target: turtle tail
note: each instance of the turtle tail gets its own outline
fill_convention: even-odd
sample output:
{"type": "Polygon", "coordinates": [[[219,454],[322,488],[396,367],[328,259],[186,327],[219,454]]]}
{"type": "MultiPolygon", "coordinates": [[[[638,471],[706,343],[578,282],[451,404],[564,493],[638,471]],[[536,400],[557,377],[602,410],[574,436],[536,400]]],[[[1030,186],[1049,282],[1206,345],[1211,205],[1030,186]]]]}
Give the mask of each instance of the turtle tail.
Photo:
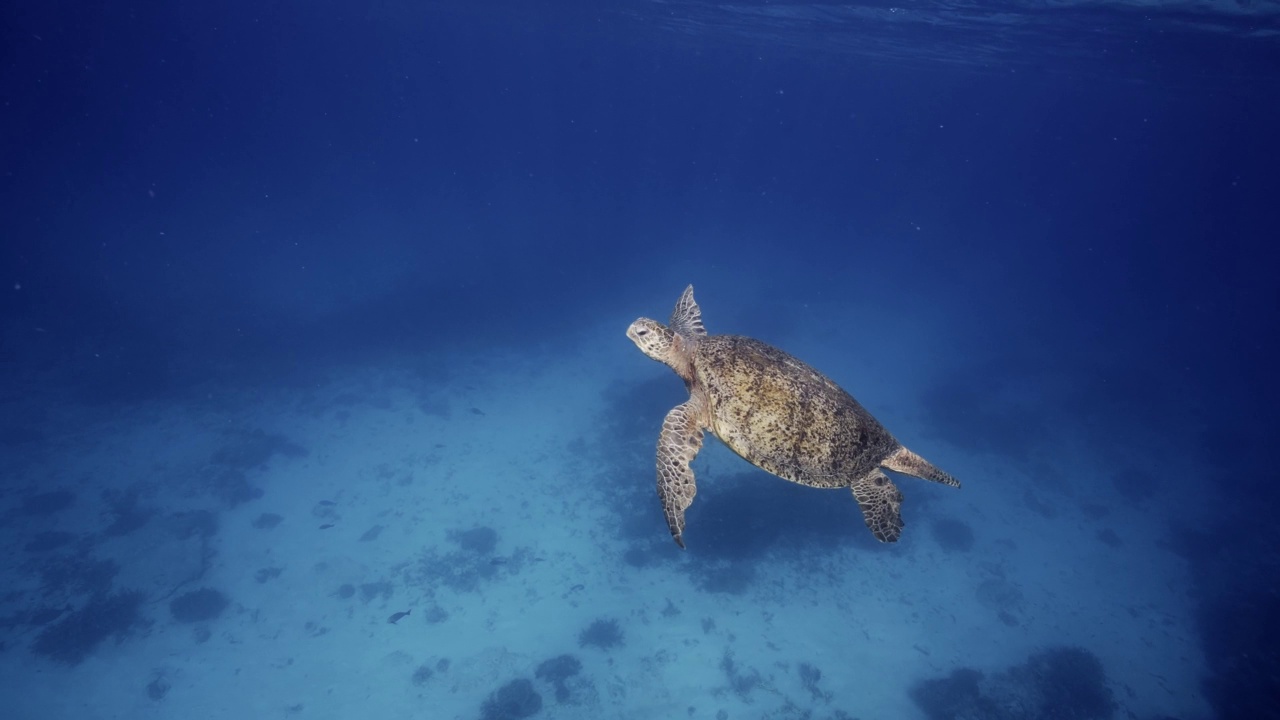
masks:
{"type": "Polygon", "coordinates": [[[920,456],[904,447],[900,446],[880,463],[882,467],[897,472],[959,488],[961,484],[957,479],[936,467],[920,456]]]}

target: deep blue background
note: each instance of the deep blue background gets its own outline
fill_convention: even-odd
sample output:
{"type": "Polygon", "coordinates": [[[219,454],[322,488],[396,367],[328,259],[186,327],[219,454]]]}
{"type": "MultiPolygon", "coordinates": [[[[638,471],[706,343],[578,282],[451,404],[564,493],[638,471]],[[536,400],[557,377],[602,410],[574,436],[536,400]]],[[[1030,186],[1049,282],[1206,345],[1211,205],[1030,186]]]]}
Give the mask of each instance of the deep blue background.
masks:
{"type": "MultiPolygon", "coordinates": [[[[1280,226],[1278,42],[1249,34],[1277,17],[1191,16],[1112,10],[1024,12],[1023,24],[930,30],[924,25],[743,24],[716,32],[715,6],[561,3],[538,8],[430,3],[419,9],[316,2],[108,5],[34,2],[9,5],[0,35],[1,358],[10,372],[3,393],[21,396],[33,381],[63,383],[85,402],[114,403],[178,394],[202,379],[276,382],[307,366],[448,342],[516,345],[529,336],[571,332],[582,321],[645,310],[633,296],[675,259],[800,274],[813,284],[894,305],[929,304],[965,328],[972,345],[949,348],[959,359],[1038,357],[1091,386],[1108,382],[1142,400],[1132,422],[1158,422],[1164,408],[1203,407],[1205,450],[1222,461],[1205,493],[1251,509],[1206,520],[1204,547],[1239,549],[1231,569],[1207,556],[1192,561],[1218,590],[1206,593],[1206,625],[1216,622],[1212,604],[1258,609],[1248,636],[1275,610],[1276,471],[1270,457],[1277,431],[1277,230],[1280,226]],[[681,12],[700,20],[679,31],[671,18],[681,12]],[[1201,31],[1176,22],[1188,18],[1217,28],[1201,31]]],[[[1209,652],[1236,659],[1246,651],[1234,646],[1209,652]]]]}

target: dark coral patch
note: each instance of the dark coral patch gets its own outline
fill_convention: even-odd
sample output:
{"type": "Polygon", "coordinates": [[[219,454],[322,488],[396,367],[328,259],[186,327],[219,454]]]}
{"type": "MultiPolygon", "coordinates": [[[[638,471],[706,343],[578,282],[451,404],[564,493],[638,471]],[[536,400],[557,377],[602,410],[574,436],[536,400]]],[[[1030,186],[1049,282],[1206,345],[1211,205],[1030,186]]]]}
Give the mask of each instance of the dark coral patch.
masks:
{"type": "Polygon", "coordinates": [[[57,549],[66,545],[74,540],[75,536],[71,533],[59,531],[45,531],[36,534],[33,538],[24,545],[24,550],[30,553],[42,553],[57,549]]]}
{"type": "Polygon", "coordinates": [[[74,504],[76,496],[70,491],[62,489],[24,496],[22,500],[21,514],[27,516],[46,516],[62,511],[74,504]]]}
{"type": "Polygon", "coordinates": [[[274,513],[262,513],[251,522],[252,526],[257,529],[271,529],[282,523],[283,517],[274,513]]]}
{"type": "Polygon", "coordinates": [[[567,654],[563,654],[540,663],[535,674],[537,678],[553,685],[555,689],[557,702],[568,702],[571,693],[566,682],[572,677],[578,674],[582,668],[581,662],[574,656],[567,654]]]}
{"type": "Polygon", "coordinates": [[[451,531],[448,538],[456,543],[461,549],[479,554],[489,554],[495,549],[497,540],[497,532],[491,528],[482,526],[463,531],[451,531]]]}
{"type": "Polygon", "coordinates": [[[37,636],[32,648],[33,653],[70,665],[79,664],[103,641],[110,637],[122,637],[141,622],[140,606],[144,597],[140,592],[127,591],[109,595],[97,596],[83,607],[65,616],[57,622],[48,626],[37,636]]]}
{"type": "Polygon", "coordinates": [[[481,708],[481,720],[517,720],[533,716],[542,709],[542,699],[530,680],[522,678],[509,682],[490,695],[481,708]]]}
{"type": "Polygon", "coordinates": [[[1114,714],[1115,704],[1101,662],[1091,653],[1079,647],[1056,647],[1033,655],[1023,664],[990,676],[965,668],[954,671],[946,678],[921,681],[911,691],[911,696],[930,720],[968,720],[974,717],[989,720],[1021,720],[1025,718],[1063,720],[1109,720],[1114,714]]]}
{"type": "Polygon", "coordinates": [[[218,591],[210,588],[203,588],[181,595],[170,602],[170,609],[173,617],[180,622],[189,623],[211,620],[219,616],[225,609],[230,602],[225,595],[218,591]]]}
{"type": "Polygon", "coordinates": [[[606,619],[602,618],[596,620],[579,634],[579,645],[584,647],[591,646],[606,650],[623,644],[623,634],[617,621],[613,619],[606,619]]]}

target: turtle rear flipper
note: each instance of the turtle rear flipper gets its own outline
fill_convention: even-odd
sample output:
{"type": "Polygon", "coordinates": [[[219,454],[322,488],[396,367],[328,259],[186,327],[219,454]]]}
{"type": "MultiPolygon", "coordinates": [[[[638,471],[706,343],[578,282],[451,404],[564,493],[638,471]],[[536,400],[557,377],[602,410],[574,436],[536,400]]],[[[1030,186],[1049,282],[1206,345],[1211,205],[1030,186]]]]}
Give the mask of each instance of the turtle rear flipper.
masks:
{"type": "Polygon", "coordinates": [[[890,470],[958,488],[962,485],[957,479],[936,467],[920,456],[904,447],[900,447],[881,462],[881,466],[890,470]]]}
{"type": "Polygon", "coordinates": [[[882,542],[891,543],[899,539],[903,526],[900,510],[903,496],[882,470],[877,470],[855,482],[851,489],[863,513],[866,524],[876,538],[882,542]]]}

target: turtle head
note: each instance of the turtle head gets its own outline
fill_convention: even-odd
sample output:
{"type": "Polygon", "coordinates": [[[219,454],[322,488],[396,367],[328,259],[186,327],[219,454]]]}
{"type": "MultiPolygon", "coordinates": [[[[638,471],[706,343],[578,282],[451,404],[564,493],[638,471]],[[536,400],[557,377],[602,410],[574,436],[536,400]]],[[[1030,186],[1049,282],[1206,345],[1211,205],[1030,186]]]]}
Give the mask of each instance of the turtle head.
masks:
{"type": "Polygon", "coordinates": [[[643,353],[651,358],[669,365],[672,365],[672,353],[675,341],[675,333],[668,327],[654,320],[646,318],[640,318],[633,322],[627,330],[627,337],[631,339],[643,353]]]}

